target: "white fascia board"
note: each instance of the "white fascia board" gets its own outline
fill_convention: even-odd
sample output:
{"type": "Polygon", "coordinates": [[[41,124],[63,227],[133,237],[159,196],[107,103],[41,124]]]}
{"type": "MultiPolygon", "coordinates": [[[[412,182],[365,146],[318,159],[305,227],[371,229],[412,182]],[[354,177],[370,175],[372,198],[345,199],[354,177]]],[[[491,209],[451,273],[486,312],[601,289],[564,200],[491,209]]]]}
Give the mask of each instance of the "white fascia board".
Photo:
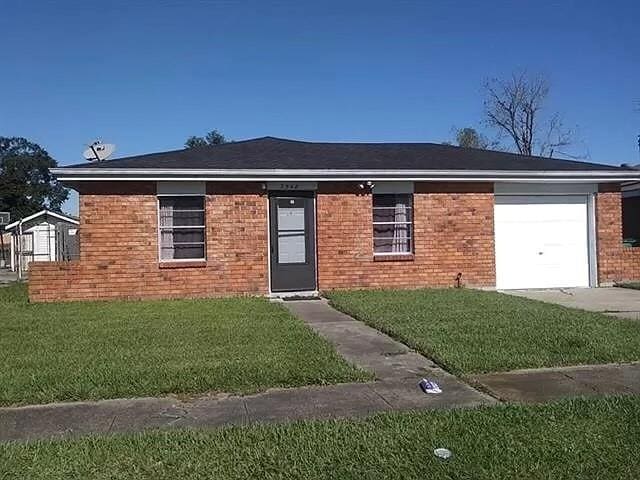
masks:
{"type": "Polygon", "coordinates": [[[49,211],[47,211],[47,215],[52,216],[59,219],[78,225],[79,225],[79,221],[73,218],[64,215],[49,211]]]}
{"type": "Polygon", "coordinates": [[[619,177],[526,177],[480,177],[458,176],[426,176],[396,177],[390,176],[382,177],[378,176],[342,177],[281,177],[277,176],[271,177],[220,177],[212,176],[190,177],[127,176],[103,176],[81,177],[61,176],[56,178],[61,182],[84,181],[150,181],[157,182],[170,180],[175,181],[187,181],[191,182],[199,181],[234,182],[316,182],[339,181],[375,181],[442,182],[446,181],[465,182],[489,182],[536,183],[542,181],[556,183],[618,183],[626,180],[619,177]]]}
{"type": "Polygon", "coordinates": [[[49,215],[57,218],[74,224],[79,225],[79,221],[73,218],[60,214],[51,211],[47,211],[47,215],[49,215]]]}
{"type": "Polygon", "coordinates": [[[139,169],[77,168],[79,169],[52,169],[52,173],[61,181],[106,181],[110,180],[185,181],[360,181],[364,180],[379,181],[439,181],[443,180],[468,181],[533,181],[537,180],[556,181],[618,182],[640,180],[640,171],[544,171],[523,171],[423,170],[285,170],[281,169],[205,170],[139,169]]]}
{"type": "Polygon", "coordinates": [[[47,215],[78,225],[79,225],[79,221],[70,217],[50,211],[46,210],[42,210],[29,216],[23,218],[5,226],[5,230],[9,230],[19,225],[21,222],[24,223],[28,222],[40,216],[47,215]]]}
{"type": "Polygon", "coordinates": [[[98,175],[109,176],[127,176],[132,175],[142,177],[157,175],[162,176],[180,177],[187,176],[197,177],[201,176],[222,177],[244,177],[248,178],[257,177],[286,177],[297,178],[311,176],[311,177],[330,178],[341,176],[356,178],[367,178],[375,176],[382,178],[391,177],[405,178],[413,176],[479,176],[483,177],[492,176],[522,176],[543,177],[566,176],[592,177],[596,176],[611,177],[619,177],[627,180],[640,180],[640,171],[624,171],[608,170],[594,171],[590,170],[584,171],[532,170],[534,171],[494,170],[395,170],[390,169],[380,170],[369,170],[289,169],[145,169],[78,168],[76,169],[54,168],[51,172],[62,177],[79,176],[94,176],[98,175]]]}

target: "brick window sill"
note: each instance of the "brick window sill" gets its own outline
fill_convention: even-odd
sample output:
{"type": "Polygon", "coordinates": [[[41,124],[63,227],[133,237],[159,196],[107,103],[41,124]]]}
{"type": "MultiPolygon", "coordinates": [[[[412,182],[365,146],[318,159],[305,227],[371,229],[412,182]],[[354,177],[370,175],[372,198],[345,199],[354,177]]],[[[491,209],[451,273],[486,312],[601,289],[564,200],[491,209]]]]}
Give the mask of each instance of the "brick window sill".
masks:
{"type": "Polygon", "coordinates": [[[202,260],[200,261],[195,261],[173,262],[159,262],[159,269],[169,269],[192,268],[203,268],[207,266],[207,260],[202,260]]]}
{"type": "Polygon", "coordinates": [[[383,254],[381,255],[374,255],[373,259],[375,263],[376,262],[399,262],[414,261],[415,257],[414,254],[385,255],[383,254]]]}

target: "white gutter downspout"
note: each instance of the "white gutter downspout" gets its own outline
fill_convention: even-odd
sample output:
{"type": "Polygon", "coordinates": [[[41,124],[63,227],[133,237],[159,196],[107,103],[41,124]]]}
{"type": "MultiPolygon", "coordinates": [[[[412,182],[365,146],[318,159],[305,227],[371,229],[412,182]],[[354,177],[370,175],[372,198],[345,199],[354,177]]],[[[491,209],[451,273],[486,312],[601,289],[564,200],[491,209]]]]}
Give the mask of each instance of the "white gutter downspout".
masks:
{"type": "Polygon", "coordinates": [[[21,219],[18,224],[18,237],[17,241],[18,261],[18,279],[20,282],[23,278],[22,273],[23,254],[22,256],[22,229],[23,219],[21,219]]]}

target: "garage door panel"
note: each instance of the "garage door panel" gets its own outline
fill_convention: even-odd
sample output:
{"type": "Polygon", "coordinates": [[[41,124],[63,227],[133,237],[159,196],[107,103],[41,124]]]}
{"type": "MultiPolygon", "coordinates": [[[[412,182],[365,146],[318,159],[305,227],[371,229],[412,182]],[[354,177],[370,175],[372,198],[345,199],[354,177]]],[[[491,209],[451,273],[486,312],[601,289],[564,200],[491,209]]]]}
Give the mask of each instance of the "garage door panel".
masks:
{"type": "Polygon", "coordinates": [[[496,267],[496,280],[497,288],[539,288],[589,286],[587,196],[496,196],[495,215],[496,267]]]}

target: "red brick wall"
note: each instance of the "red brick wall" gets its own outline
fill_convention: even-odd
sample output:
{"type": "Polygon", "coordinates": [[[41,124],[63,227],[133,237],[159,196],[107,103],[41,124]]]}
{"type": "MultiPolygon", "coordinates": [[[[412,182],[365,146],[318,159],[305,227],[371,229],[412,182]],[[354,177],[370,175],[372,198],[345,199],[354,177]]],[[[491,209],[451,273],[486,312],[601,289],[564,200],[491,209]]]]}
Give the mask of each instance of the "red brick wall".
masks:
{"type": "Polygon", "coordinates": [[[30,271],[29,291],[31,300],[40,301],[127,298],[134,299],[149,298],[204,297],[240,293],[267,293],[267,200],[259,184],[209,184],[206,199],[207,231],[207,262],[190,266],[183,264],[160,264],[158,260],[157,207],[154,183],[122,183],[81,184],[74,185],[80,192],[80,260],[76,262],[32,263],[30,271]]]}
{"type": "Polygon", "coordinates": [[[610,284],[615,282],[640,279],[640,248],[623,247],[622,242],[622,230],[621,197],[618,186],[601,186],[596,199],[596,217],[599,283],[604,284],[610,284]]]}
{"type": "Polygon", "coordinates": [[[372,225],[372,196],[364,193],[353,183],[320,184],[317,199],[318,278],[320,290],[377,287],[394,287],[453,286],[458,272],[462,273],[463,284],[479,286],[495,286],[495,267],[493,221],[494,196],[492,184],[466,183],[424,183],[415,185],[414,204],[414,256],[407,260],[375,261],[373,254],[372,225]]]}
{"type": "MultiPolygon", "coordinates": [[[[35,262],[30,265],[29,295],[33,301],[78,300],[88,299],[206,297],[233,294],[265,294],[268,290],[267,198],[259,184],[208,183],[206,196],[207,238],[207,261],[201,264],[159,264],[157,246],[157,203],[154,183],[105,183],[74,184],[80,192],[80,235],[81,259],[76,262],[47,263],[35,262]]],[[[392,258],[377,262],[373,255],[372,232],[372,198],[351,182],[320,184],[317,196],[317,243],[319,288],[323,290],[351,288],[453,286],[458,272],[462,273],[462,283],[471,286],[495,286],[493,214],[494,199],[492,183],[424,183],[415,185],[414,204],[414,255],[405,259],[392,258]]],[[[601,188],[596,204],[599,280],[603,283],[640,279],[640,249],[622,248],[620,192],[615,188],[601,188]]]]}

